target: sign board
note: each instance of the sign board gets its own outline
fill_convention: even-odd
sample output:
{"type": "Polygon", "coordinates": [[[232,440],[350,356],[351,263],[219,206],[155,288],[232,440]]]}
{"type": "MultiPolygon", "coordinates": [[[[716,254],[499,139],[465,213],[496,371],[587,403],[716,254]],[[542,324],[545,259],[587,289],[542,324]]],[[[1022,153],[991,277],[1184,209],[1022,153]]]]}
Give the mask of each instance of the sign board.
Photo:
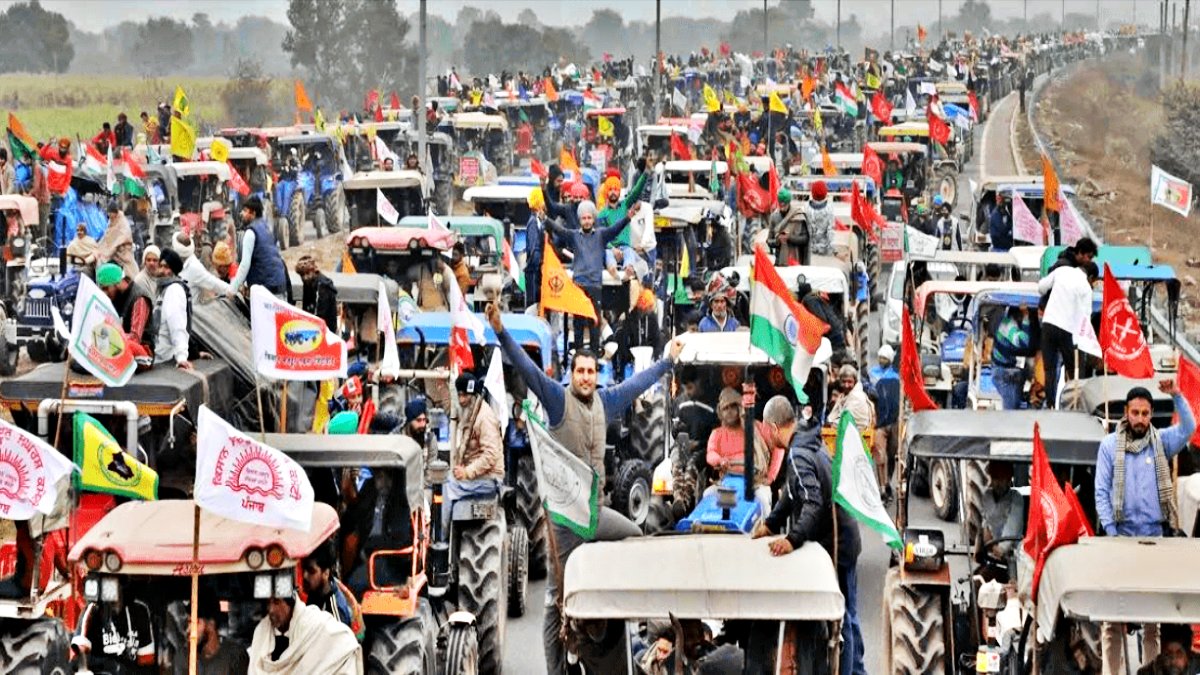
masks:
{"type": "Polygon", "coordinates": [[[882,263],[894,263],[903,260],[904,254],[904,224],[900,222],[894,222],[888,221],[882,229],[880,241],[880,254],[882,263]]]}

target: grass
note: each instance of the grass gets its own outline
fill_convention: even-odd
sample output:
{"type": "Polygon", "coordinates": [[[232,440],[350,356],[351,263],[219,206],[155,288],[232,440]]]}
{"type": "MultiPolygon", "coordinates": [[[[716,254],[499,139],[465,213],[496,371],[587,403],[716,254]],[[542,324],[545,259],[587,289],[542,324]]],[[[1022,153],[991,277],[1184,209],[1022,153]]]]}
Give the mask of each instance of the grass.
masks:
{"type": "MultiPolygon", "coordinates": [[[[192,117],[201,127],[225,125],[228,115],[219,95],[229,79],[221,77],[154,78],[131,76],[112,76],[7,74],[0,76],[0,120],[7,120],[7,112],[14,112],[36,140],[61,136],[89,138],[99,132],[103,121],[115,122],[118,113],[125,112],[136,129],[141,130],[139,115],[142,110],[153,114],[159,101],[172,101],[176,85],[183,87],[191,103],[192,117]]],[[[277,98],[290,95],[290,81],[277,79],[273,96],[277,98]]]]}

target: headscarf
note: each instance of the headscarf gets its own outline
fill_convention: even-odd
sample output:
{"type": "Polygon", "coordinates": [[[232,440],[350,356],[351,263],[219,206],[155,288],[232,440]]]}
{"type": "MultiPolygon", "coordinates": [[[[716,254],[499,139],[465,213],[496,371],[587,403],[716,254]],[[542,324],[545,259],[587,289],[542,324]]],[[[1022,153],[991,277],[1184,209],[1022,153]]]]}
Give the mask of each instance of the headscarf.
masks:
{"type": "Polygon", "coordinates": [[[528,206],[532,211],[539,212],[545,210],[545,200],[541,188],[533,188],[527,199],[528,206]]]}

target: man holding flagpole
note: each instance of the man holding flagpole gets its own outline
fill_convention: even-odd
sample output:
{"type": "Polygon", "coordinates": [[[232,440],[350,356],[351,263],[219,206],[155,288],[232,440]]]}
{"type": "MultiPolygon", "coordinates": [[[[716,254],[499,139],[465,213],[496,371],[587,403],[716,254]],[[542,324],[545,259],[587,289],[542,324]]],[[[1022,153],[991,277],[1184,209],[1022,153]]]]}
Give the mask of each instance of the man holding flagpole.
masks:
{"type": "MultiPolygon", "coordinates": [[[[485,312],[506,358],[541,404],[551,438],[590,466],[599,485],[604,485],[605,473],[604,461],[607,424],[624,414],[637,397],[671,370],[682,349],[682,342],[672,341],[668,358],[662,359],[618,385],[596,390],[597,358],[591,351],[576,350],[571,363],[571,383],[566,389],[545,374],[504,327],[498,307],[490,303],[485,312]]],[[[557,550],[557,564],[548,581],[544,633],[547,670],[550,675],[566,673],[566,657],[560,637],[561,619],[559,603],[559,577],[571,553],[587,541],[570,528],[555,522],[550,533],[557,550]]],[[[641,535],[641,530],[618,512],[602,506],[597,517],[593,540],[617,540],[641,535]]]]}

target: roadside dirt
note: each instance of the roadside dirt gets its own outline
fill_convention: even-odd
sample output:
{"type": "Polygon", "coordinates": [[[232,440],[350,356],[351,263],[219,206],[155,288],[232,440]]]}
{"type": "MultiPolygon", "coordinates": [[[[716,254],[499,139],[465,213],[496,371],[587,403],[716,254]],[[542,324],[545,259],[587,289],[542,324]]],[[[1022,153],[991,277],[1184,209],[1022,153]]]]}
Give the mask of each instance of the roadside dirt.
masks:
{"type": "Polygon", "coordinates": [[[325,272],[331,272],[335,270],[346,248],[346,233],[335,233],[320,239],[309,240],[300,245],[291,247],[281,253],[289,270],[294,268],[295,264],[302,256],[309,255],[315,257],[318,268],[325,272]]]}

